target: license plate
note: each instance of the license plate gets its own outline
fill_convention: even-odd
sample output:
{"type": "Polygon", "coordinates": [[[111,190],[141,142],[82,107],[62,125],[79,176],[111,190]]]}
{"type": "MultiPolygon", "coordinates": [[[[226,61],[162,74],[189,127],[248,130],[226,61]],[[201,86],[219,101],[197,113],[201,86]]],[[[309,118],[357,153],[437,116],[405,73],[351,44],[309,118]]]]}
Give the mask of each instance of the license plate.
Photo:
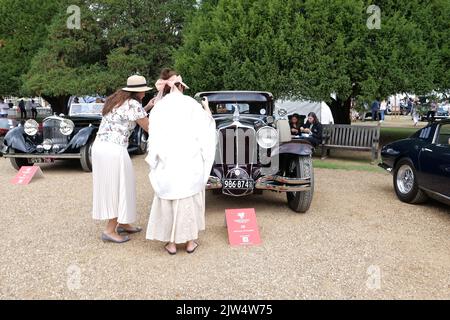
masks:
{"type": "Polygon", "coordinates": [[[48,158],[33,158],[29,160],[31,161],[30,162],[34,164],[47,163],[54,163],[55,161],[54,159],[48,158]]]}
{"type": "Polygon", "coordinates": [[[246,180],[230,179],[226,179],[224,182],[224,188],[227,189],[243,189],[245,190],[254,188],[254,181],[252,180],[246,180]]]}

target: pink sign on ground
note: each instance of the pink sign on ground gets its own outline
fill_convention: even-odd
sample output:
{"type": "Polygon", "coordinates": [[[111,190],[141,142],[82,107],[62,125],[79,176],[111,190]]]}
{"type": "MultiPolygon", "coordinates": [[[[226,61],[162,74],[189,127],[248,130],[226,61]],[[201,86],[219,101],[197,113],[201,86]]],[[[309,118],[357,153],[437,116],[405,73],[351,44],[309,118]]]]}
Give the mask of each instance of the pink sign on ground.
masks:
{"type": "Polygon", "coordinates": [[[256,216],[255,209],[230,209],[226,211],[226,218],[230,245],[235,246],[252,246],[261,244],[261,240],[258,226],[256,216]]]}
{"type": "Polygon", "coordinates": [[[11,183],[17,185],[28,185],[34,177],[38,178],[43,176],[43,174],[41,168],[37,166],[23,166],[15,177],[15,178],[11,180],[11,183]]]}

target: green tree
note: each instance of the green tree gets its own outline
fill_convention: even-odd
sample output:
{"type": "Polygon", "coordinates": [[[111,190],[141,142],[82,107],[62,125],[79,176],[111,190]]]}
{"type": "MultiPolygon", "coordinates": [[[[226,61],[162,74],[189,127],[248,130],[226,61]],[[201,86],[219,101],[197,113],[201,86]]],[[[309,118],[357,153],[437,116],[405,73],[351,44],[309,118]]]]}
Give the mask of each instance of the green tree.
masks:
{"type": "Polygon", "coordinates": [[[87,1],[79,0],[63,0],[61,6],[66,8],[70,5],[76,5],[81,8],[81,29],[67,29],[68,14],[65,9],[59,11],[51,23],[47,40],[32,60],[31,67],[25,76],[24,91],[40,94],[51,103],[56,112],[64,112],[69,95],[108,94],[123,86],[127,77],[137,72],[150,80],[156,79],[161,67],[172,64],[172,54],[181,42],[181,32],[186,17],[194,7],[195,0],[162,0],[156,1],[134,0],[123,1],[117,0],[87,1]]]}
{"type": "Polygon", "coordinates": [[[384,97],[398,92],[425,93],[434,89],[445,90],[449,88],[448,48],[449,30],[448,19],[450,2],[443,0],[431,1],[405,1],[383,0],[378,1],[381,11],[381,29],[368,28],[367,21],[371,15],[366,12],[372,1],[336,0],[219,0],[215,6],[201,7],[186,29],[183,46],[176,54],[176,67],[188,78],[194,91],[235,89],[270,90],[279,98],[305,98],[328,101],[338,122],[346,123],[350,122],[349,109],[352,98],[368,101],[377,97],[384,97]],[[331,93],[336,93],[336,100],[330,97],[331,93]]]}
{"type": "Polygon", "coordinates": [[[0,96],[5,95],[21,95],[22,81],[22,75],[28,71],[32,57],[37,53],[48,33],[47,27],[48,21],[52,20],[59,2],[58,0],[0,0],[0,96]]]}

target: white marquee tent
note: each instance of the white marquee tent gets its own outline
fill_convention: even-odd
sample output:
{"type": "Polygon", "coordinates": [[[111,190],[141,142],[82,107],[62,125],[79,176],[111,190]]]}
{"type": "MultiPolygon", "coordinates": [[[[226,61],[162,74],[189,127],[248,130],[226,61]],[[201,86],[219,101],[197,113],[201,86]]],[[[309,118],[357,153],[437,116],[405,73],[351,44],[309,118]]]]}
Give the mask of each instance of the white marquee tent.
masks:
{"type": "Polygon", "coordinates": [[[301,100],[297,101],[285,101],[279,100],[275,102],[276,109],[282,108],[287,110],[289,115],[296,113],[302,116],[307,116],[311,112],[315,112],[319,119],[322,124],[334,124],[334,119],[331,110],[328,105],[324,102],[302,101],[301,100]]]}

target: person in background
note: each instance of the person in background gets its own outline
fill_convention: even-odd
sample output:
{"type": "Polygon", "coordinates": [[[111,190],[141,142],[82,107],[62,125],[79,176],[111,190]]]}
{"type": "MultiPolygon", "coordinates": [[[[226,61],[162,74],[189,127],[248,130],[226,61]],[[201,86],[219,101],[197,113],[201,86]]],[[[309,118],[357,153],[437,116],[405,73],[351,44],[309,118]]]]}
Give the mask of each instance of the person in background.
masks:
{"type": "Polygon", "coordinates": [[[372,119],[373,121],[377,121],[378,117],[378,113],[380,109],[380,103],[378,98],[372,103],[371,107],[372,119]]]}
{"type": "Polygon", "coordinates": [[[38,111],[37,113],[37,108],[39,105],[33,100],[31,100],[31,105],[32,119],[37,119],[38,111]]]}
{"type": "Polygon", "coordinates": [[[435,118],[437,112],[438,106],[437,102],[434,100],[433,100],[430,105],[430,109],[427,114],[427,120],[430,121],[435,118]]]}
{"type": "Polygon", "coordinates": [[[27,114],[27,115],[31,112],[32,108],[32,104],[31,100],[27,100],[26,104],[25,102],[25,107],[27,114]]]}
{"type": "Polygon", "coordinates": [[[24,100],[22,98],[19,102],[18,106],[20,110],[21,114],[21,119],[26,119],[27,117],[27,113],[24,100]]]}
{"type": "Polygon", "coordinates": [[[316,147],[322,143],[323,137],[323,127],[315,113],[312,112],[308,114],[308,118],[307,122],[304,127],[300,128],[301,133],[306,133],[310,135],[311,136],[304,138],[307,140],[311,142],[314,147],[316,147]]]}
{"type": "Polygon", "coordinates": [[[112,95],[108,97],[103,109],[103,118],[94,143],[92,149],[93,205],[92,213],[94,220],[108,221],[106,228],[101,237],[104,242],[123,243],[130,240],[128,236],[122,236],[122,233],[129,234],[139,233],[143,229],[131,226],[137,220],[136,197],[136,188],[134,170],[128,151],[129,139],[137,124],[148,132],[149,124],[147,115],[142,106],[141,102],[145,95],[151,88],[147,87],[147,82],[144,77],[135,75],[127,79],[127,87],[118,90],[112,95]]]}
{"type": "Polygon", "coordinates": [[[414,119],[413,115],[413,111],[414,105],[412,98],[409,98],[407,102],[407,109],[409,113],[410,113],[412,118],[414,119]]]}
{"type": "Polygon", "coordinates": [[[419,121],[419,112],[417,103],[410,100],[411,104],[411,113],[413,122],[415,127],[416,127],[419,121]]]}
{"type": "Polygon", "coordinates": [[[3,98],[0,98],[0,118],[7,118],[8,116],[8,112],[9,108],[8,104],[6,104],[3,98]]]}
{"type": "Polygon", "coordinates": [[[293,114],[291,118],[290,125],[292,135],[296,136],[301,134],[300,129],[302,125],[300,122],[300,115],[298,114],[293,114]]]}
{"type": "Polygon", "coordinates": [[[387,108],[387,102],[385,99],[381,102],[380,107],[380,123],[383,123],[385,119],[385,115],[387,108]]]}

